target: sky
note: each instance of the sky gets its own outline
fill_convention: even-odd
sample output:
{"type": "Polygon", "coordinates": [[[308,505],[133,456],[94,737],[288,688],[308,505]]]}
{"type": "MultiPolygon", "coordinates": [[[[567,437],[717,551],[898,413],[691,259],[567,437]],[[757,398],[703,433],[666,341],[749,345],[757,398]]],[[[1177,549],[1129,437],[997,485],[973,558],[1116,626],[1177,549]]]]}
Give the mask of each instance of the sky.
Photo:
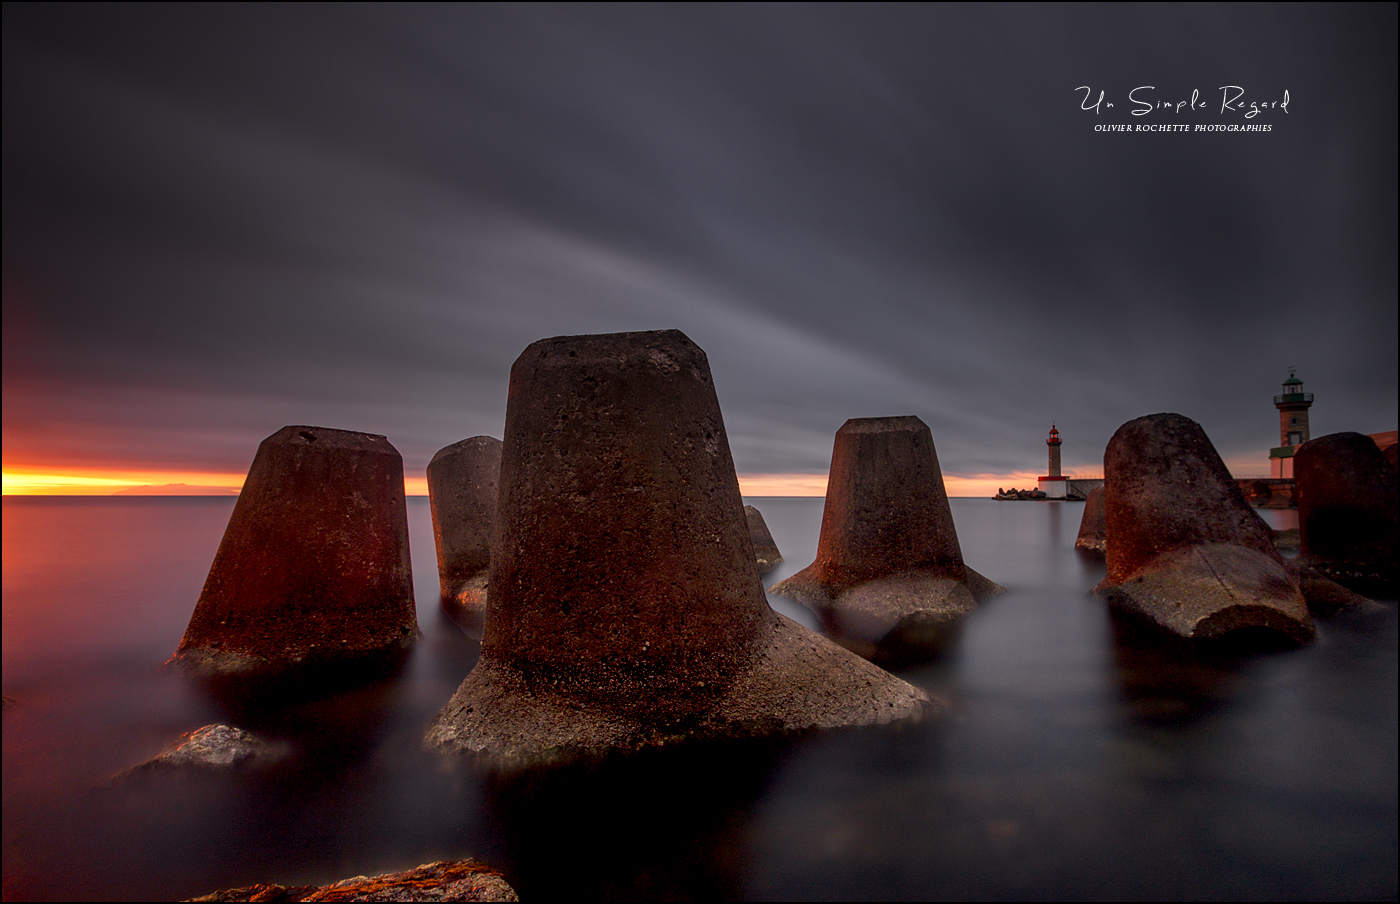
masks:
{"type": "Polygon", "coordinates": [[[1236,475],[1265,475],[1279,428],[1272,397],[1292,366],[1314,397],[1311,433],[1394,431],[1397,419],[1396,5],[451,5],[4,5],[3,453],[7,492],[43,486],[106,493],[135,483],[237,487],[260,441],[285,425],[305,424],[385,434],[402,454],[412,493],[435,450],[471,435],[502,435],[510,364],[531,341],[555,335],[680,328],[707,352],[744,491],[820,492],[836,431],[847,418],[915,414],[928,424],[953,495],[1044,474],[1048,428],[1059,427],[1066,473],[1101,475],[1104,445],[1124,421],[1167,410],[1198,420],[1236,475]]]}

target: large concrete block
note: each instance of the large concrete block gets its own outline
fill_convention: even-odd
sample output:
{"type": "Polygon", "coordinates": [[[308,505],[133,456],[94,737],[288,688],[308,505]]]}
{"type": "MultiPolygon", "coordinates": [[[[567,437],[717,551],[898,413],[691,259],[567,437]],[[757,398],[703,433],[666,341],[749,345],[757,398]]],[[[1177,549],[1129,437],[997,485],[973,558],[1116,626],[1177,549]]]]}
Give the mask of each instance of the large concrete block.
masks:
{"type": "Polygon", "coordinates": [[[759,509],[745,504],[744,510],[752,544],[755,551],[756,562],[760,574],[768,574],[784,561],[759,509]]]}
{"type": "Polygon", "coordinates": [[[1395,598],[1397,594],[1397,508],[1397,473],[1369,436],[1348,432],[1323,436],[1302,445],[1295,455],[1294,462],[1300,533],[1300,561],[1346,587],[1371,596],[1395,598]]]}
{"type": "Polygon", "coordinates": [[[1309,642],[1315,630],[1295,574],[1289,570],[1273,544],[1271,531],[1252,509],[1203,430],[1193,421],[1178,414],[1156,414],[1127,422],[1112,436],[1105,453],[1105,511],[1107,576],[1097,589],[1115,603],[1171,632],[1192,639],[1214,639],[1242,629],[1266,629],[1293,643],[1309,642]]]}
{"type": "Polygon", "coordinates": [[[921,717],[930,705],[925,694],[774,613],[766,603],[706,355],[679,330],[551,338],[534,343],[517,359],[511,373],[482,658],[432,724],[424,741],[430,747],[482,756],[498,765],[524,765],[617,748],[628,749],[692,737],[754,735],[921,717]]]}
{"type": "Polygon", "coordinates": [[[1102,486],[1090,491],[1086,501],[1076,542],[1074,548],[1100,556],[1106,556],[1106,519],[1105,492],[1102,486]]]}
{"type": "Polygon", "coordinates": [[[489,436],[477,436],[457,442],[438,451],[427,467],[427,479],[440,581],[442,608],[466,633],[478,639],[482,637],[486,608],[487,583],[489,579],[490,548],[494,524],[502,442],[489,436]]]}
{"type": "Polygon", "coordinates": [[[869,659],[895,661],[938,653],[955,633],[959,618],[1002,588],[968,568],[963,561],[931,434],[919,417],[907,416],[849,419],[836,434],[817,556],[814,564],[770,588],[769,592],[799,600],[816,611],[835,640],[869,659]]]}
{"type": "Polygon", "coordinates": [[[316,427],[287,426],[262,442],[252,464],[188,627],[170,665],[201,675],[275,674],[290,668],[390,654],[406,649],[418,634],[413,597],[401,457],[384,436],[316,427]]]}

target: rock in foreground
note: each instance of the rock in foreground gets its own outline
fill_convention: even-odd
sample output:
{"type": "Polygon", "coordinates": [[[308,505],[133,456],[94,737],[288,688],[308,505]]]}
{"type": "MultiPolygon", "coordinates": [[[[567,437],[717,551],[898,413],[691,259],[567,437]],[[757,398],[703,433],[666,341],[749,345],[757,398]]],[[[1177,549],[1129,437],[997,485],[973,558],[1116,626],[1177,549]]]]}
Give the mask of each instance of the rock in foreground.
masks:
{"type": "Polygon", "coordinates": [[[705,353],[678,331],[552,338],[534,343],[517,359],[511,373],[484,636],[480,661],[430,727],[424,743],[444,751],[475,754],[499,765],[517,766],[697,737],[731,737],[891,721],[922,716],[930,702],[922,692],[776,614],[766,601],[705,353]]]}
{"type": "Polygon", "coordinates": [[[1294,462],[1299,517],[1300,561],[1338,583],[1362,594],[1394,599],[1397,594],[1397,527],[1400,523],[1396,473],[1370,438],[1358,433],[1337,433],[1311,440],[1298,448],[1294,462]]]}
{"type": "Polygon", "coordinates": [[[216,772],[260,768],[279,762],[288,754],[285,744],[270,743],[249,732],[223,724],[212,724],[186,734],[176,746],[149,760],[119,774],[113,781],[127,781],[159,774],[186,771],[216,772]]]}
{"type": "Polygon", "coordinates": [[[401,456],[383,436],[316,427],[288,426],[262,441],[188,626],[170,666],[204,676],[275,674],[293,668],[401,654],[417,637],[401,456]]]}
{"type": "Polygon", "coordinates": [[[487,584],[489,577],[491,535],[494,528],[496,497],[501,456],[501,441],[488,436],[476,436],[440,449],[426,468],[443,610],[469,635],[479,639],[482,635],[485,617],[487,584]]]}
{"type": "Polygon", "coordinates": [[[837,642],[875,661],[897,661],[935,654],[947,644],[959,619],[1001,588],[964,565],[930,430],[917,416],[849,419],[836,435],[816,562],[769,589],[770,593],[795,599],[814,609],[837,642]]]}
{"type": "Polygon", "coordinates": [[[392,902],[457,901],[480,902],[514,902],[519,900],[515,891],[499,873],[473,860],[432,862],[403,872],[383,874],[371,877],[359,876],[324,886],[287,886],[260,884],[217,892],[188,900],[199,902],[346,902],[359,901],[392,902]]]}
{"type": "Polygon", "coordinates": [[[1273,546],[1271,531],[1249,505],[1202,429],[1193,421],[1177,414],[1157,414],[1127,422],[1115,433],[1105,452],[1105,500],[1107,577],[1096,589],[1116,604],[1180,636],[1195,639],[1215,639],[1243,629],[1261,629],[1300,644],[1313,640],[1314,626],[1295,575],[1273,546]]]}

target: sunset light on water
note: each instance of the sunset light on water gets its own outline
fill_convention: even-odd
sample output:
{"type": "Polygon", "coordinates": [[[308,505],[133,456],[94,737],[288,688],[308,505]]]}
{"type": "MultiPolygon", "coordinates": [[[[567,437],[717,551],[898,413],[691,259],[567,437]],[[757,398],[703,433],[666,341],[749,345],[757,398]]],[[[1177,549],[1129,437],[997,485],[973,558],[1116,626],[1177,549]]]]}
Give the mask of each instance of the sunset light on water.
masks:
{"type": "Polygon", "coordinates": [[[3,495],[111,495],[135,488],[166,488],[169,495],[236,495],[244,480],[244,475],[200,472],[118,471],[98,470],[58,473],[51,469],[12,469],[7,467],[3,472],[3,495]]]}

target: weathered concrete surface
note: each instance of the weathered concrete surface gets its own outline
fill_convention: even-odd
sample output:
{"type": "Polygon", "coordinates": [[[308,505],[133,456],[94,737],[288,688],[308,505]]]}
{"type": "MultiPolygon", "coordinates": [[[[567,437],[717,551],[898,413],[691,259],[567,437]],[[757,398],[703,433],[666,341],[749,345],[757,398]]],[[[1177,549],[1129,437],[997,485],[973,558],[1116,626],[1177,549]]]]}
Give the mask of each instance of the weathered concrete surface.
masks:
{"type": "Polygon", "coordinates": [[[930,430],[918,417],[849,419],[836,434],[817,557],[812,565],[768,589],[770,593],[795,599],[815,610],[836,642],[876,661],[893,661],[937,653],[956,632],[955,622],[1001,588],[964,565],[930,430]]]}
{"type": "Polygon", "coordinates": [[[1127,422],[1115,434],[1105,451],[1106,578],[1096,589],[1116,604],[1186,638],[1213,639],[1248,627],[1274,631],[1298,644],[1312,640],[1315,628],[1297,581],[1274,546],[1270,529],[1250,507],[1199,424],[1178,414],[1156,414],[1127,422]]]}
{"type": "Polygon", "coordinates": [[[114,778],[113,782],[126,782],[153,776],[157,774],[187,771],[215,772],[261,768],[275,764],[285,758],[290,751],[286,744],[266,741],[249,732],[223,724],[212,724],[186,734],[178,744],[152,759],[124,771],[114,778]]]}
{"type": "Polygon", "coordinates": [[[259,448],[188,626],[170,666],[204,676],[265,674],[297,667],[402,653],[417,635],[408,541],[402,463],[399,453],[383,436],[306,426],[288,426],[267,438],[259,448]]]}
{"type": "Polygon", "coordinates": [[[738,736],[921,717],[930,706],[925,694],[773,613],[766,601],[705,353],[678,331],[549,338],[528,347],[512,368],[482,655],[479,663],[434,721],[424,741],[430,747],[479,755],[502,766],[525,765],[614,748],[632,748],[700,736],[738,736]]]}
{"type": "Polygon", "coordinates": [[[760,574],[768,574],[784,561],[759,509],[745,504],[744,510],[751,540],[754,547],[756,562],[760,574]]]}
{"type": "Polygon", "coordinates": [[[1336,433],[1309,441],[1299,448],[1294,459],[1300,526],[1300,563],[1310,566],[1336,582],[1365,595],[1394,599],[1397,593],[1397,527],[1400,516],[1396,473],[1370,438],[1358,433],[1336,433]]]}
{"type": "Polygon", "coordinates": [[[443,609],[466,633],[479,639],[483,632],[490,561],[490,547],[494,524],[502,442],[489,436],[476,436],[440,449],[426,467],[443,609]]]}
{"type": "Polygon", "coordinates": [[[1081,518],[1081,523],[1075,545],[1076,549],[1106,557],[1106,521],[1105,492],[1103,487],[1092,489],[1086,500],[1084,511],[1081,518]]]}
{"type": "Polygon", "coordinates": [[[288,886],[261,884],[217,892],[188,900],[198,902],[342,902],[365,901],[398,902],[451,901],[488,902],[514,902],[519,900],[515,891],[498,872],[474,860],[432,862],[403,872],[381,874],[371,877],[359,876],[324,886],[288,886]]]}

